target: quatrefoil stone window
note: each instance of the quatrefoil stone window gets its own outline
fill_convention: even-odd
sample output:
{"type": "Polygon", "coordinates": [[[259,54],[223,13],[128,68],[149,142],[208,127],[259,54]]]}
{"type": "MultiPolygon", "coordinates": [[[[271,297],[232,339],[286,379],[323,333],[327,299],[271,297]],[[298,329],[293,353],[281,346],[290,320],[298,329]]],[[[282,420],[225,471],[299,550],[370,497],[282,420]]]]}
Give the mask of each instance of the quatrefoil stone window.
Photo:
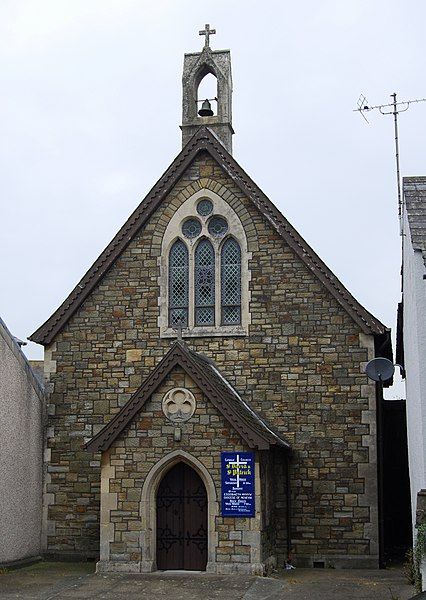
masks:
{"type": "Polygon", "coordinates": [[[167,419],[175,423],[184,422],[190,419],[194,414],[196,407],[196,403],[194,395],[188,390],[184,388],[175,388],[168,391],[165,395],[162,402],[162,410],[167,419]]]}

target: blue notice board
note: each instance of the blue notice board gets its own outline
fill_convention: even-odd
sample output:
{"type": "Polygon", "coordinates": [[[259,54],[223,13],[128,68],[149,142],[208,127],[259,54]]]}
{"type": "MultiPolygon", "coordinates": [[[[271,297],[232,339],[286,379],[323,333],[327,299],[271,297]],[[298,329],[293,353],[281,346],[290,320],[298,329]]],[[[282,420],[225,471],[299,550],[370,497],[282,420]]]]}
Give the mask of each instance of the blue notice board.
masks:
{"type": "Polygon", "coordinates": [[[222,496],[221,500],[222,516],[251,517],[255,517],[255,461],[253,452],[221,452],[221,468],[222,496]]]}

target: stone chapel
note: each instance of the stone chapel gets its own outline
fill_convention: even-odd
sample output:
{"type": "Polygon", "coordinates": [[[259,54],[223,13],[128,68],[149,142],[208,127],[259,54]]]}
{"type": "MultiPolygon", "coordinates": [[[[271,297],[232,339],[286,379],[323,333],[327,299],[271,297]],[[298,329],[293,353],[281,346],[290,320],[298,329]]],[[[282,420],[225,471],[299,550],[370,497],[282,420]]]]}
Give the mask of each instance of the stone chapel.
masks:
{"type": "Polygon", "coordinates": [[[211,49],[209,37],[214,32],[206,25],[203,51],[184,55],[183,79],[182,150],[60,307],[29,339],[45,346],[45,376],[48,393],[43,506],[43,543],[46,556],[96,558],[98,571],[144,572],[173,569],[262,574],[290,560],[297,566],[377,567],[382,550],[383,538],[377,408],[381,392],[363,373],[366,362],[378,355],[392,357],[389,329],[360,305],[232,156],[232,87],[230,51],[211,49]],[[217,101],[197,102],[199,84],[208,73],[217,78],[217,101]]]}

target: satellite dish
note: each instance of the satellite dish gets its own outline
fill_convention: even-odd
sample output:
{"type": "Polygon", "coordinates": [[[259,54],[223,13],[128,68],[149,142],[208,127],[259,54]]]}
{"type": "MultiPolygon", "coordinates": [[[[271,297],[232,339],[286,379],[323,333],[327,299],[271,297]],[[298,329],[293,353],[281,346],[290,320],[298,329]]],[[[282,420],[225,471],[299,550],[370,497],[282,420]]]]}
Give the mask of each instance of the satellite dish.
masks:
{"type": "Polygon", "coordinates": [[[393,363],[389,360],[385,358],[380,357],[371,360],[367,364],[365,370],[366,373],[369,378],[377,382],[381,382],[386,381],[392,377],[395,369],[393,363]]]}

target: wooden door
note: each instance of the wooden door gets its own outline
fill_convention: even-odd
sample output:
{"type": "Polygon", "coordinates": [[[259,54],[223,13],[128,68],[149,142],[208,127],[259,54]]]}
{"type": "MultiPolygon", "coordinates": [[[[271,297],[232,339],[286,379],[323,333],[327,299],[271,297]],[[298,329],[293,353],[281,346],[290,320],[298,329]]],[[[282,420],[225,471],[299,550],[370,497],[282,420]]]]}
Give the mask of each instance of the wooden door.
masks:
{"type": "Polygon", "coordinates": [[[189,465],[181,462],[168,471],[159,486],[156,503],[157,509],[157,568],[161,570],[205,570],[207,562],[207,496],[205,487],[200,477],[189,465]]]}

